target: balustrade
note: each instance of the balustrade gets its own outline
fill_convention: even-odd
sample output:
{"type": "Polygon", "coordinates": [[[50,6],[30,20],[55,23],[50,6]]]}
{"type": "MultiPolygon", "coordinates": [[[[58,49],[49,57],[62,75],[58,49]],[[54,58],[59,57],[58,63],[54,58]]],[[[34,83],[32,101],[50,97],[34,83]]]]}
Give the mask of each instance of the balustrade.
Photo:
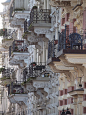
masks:
{"type": "Polygon", "coordinates": [[[25,53],[23,52],[28,53],[28,49],[26,43],[25,45],[24,40],[14,40],[12,46],[9,47],[9,58],[13,52],[16,52],[25,53]]]}
{"type": "Polygon", "coordinates": [[[51,23],[51,20],[50,16],[51,10],[49,9],[39,9],[35,8],[37,9],[32,9],[30,13],[30,20],[29,21],[25,20],[24,25],[24,32],[26,32],[31,29],[32,25],[32,24],[45,23],[51,23]]]}

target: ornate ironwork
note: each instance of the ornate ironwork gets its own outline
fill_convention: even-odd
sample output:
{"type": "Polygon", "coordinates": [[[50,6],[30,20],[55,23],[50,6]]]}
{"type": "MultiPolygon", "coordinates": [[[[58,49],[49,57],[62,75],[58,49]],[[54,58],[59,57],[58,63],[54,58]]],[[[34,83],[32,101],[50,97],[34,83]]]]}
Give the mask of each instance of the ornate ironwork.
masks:
{"type": "Polygon", "coordinates": [[[41,75],[42,70],[44,70],[46,65],[45,63],[38,63],[34,62],[30,64],[29,67],[25,68],[23,72],[23,80],[26,81],[28,81],[26,80],[30,77],[40,77],[41,75]]]}
{"type": "Polygon", "coordinates": [[[56,40],[51,40],[53,41],[49,41],[48,44],[48,59],[52,57],[55,57],[55,49],[56,51],[58,41],[56,40]]]}
{"type": "Polygon", "coordinates": [[[78,49],[76,48],[81,49],[82,49],[82,42],[81,35],[77,33],[73,33],[69,35],[69,37],[70,45],[71,49],[78,49]]]}
{"type": "Polygon", "coordinates": [[[12,44],[13,45],[9,47],[9,58],[13,52],[28,52],[28,49],[26,43],[24,43],[24,40],[14,40],[12,44]]]}
{"type": "Polygon", "coordinates": [[[15,70],[10,68],[5,69],[5,67],[2,73],[2,77],[7,76],[5,77],[10,77],[10,74],[15,70]]]}
{"type": "MultiPolygon", "coordinates": [[[[32,9],[30,15],[30,20],[28,22],[28,27],[30,27],[32,23],[51,23],[51,19],[50,16],[51,10],[49,9],[32,9]]],[[[25,28],[26,28],[26,27],[25,26],[25,28]]]]}
{"type": "Polygon", "coordinates": [[[68,31],[65,25],[65,30],[63,30],[63,31],[58,33],[59,37],[58,42],[58,51],[62,50],[63,49],[79,49],[79,50],[83,48],[82,46],[83,44],[82,45],[82,40],[83,40],[80,34],[76,33],[72,32],[74,33],[69,34],[69,28],[68,31]]]}
{"type": "Polygon", "coordinates": [[[11,94],[25,94],[27,92],[25,92],[23,87],[22,86],[22,82],[19,82],[15,81],[17,82],[12,82],[12,83],[8,85],[8,95],[11,94]]]}
{"type": "Polygon", "coordinates": [[[27,26],[27,18],[24,22],[24,33],[28,31],[27,26]]]}

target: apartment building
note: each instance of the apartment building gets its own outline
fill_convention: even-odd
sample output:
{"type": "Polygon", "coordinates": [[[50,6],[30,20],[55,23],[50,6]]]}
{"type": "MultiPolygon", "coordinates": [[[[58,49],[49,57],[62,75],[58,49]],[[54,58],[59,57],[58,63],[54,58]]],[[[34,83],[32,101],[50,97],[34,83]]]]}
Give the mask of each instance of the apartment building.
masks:
{"type": "MultiPolygon", "coordinates": [[[[50,68],[55,68],[54,70],[52,69],[52,70],[60,73],[59,82],[60,86],[59,87],[59,105],[58,109],[59,111],[59,115],[61,115],[65,113],[65,111],[70,113],[73,115],[85,115],[86,113],[86,105],[85,100],[86,102],[85,95],[86,95],[85,86],[85,68],[86,68],[85,64],[86,44],[85,40],[86,38],[85,32],[86,26],[85,20],[86,10],[86,1],[84,0],[51,0],[51,3],[49,3],[53,6],[60,7],[62,11],[61,12],[61,28],[59,32],[58,45],[57,53],[55,57],[49,64],[52,67],[50,68]],[[57,57],[57,60],[54,59],[57,57]],[[68,108],[69,110],[66,109],[68,108]]],[[[51,45],[50,47],[52,47],[51,45]]]]}
{"type": "Polygon", "coordinates": [[[2,62],[2,66],[1,70],[2,74],[1,80],[1,84],[4,88],[4,93],[6,93],[6,95],[4,94],[5,99],[3,99],[7,102],[1,101],[6,105],[3,105],[3,111],[4,115],[58,115],[59,111],[58,110],[59,103],[58,102],[59,90],[58,88],[59,82],[58,82],[60,75],[58,72],[52,71],[52,68],[50,68],[49,63],[50,62],[52,58],[49,60],[47,60],[49,56],[53,56],[56,55],[56,52],[51,52],[51,54],[49,54],[50,49],[49,48],[49,44],[55,40],[55,45],[57,48],[58,42],[58,31],[60,31],[60,26],[61,9],[56,7],[51,6],[49,0],[42,0],[38,1],[34,0],[7,0],[7,1],[3,3],[4,9],[3,13],[1,15],[3,19],[3,29],[1,29],[1,36],[3,36],[2,44],[2,48],[4,48],[2,53],[3,55],[2,62]]]}

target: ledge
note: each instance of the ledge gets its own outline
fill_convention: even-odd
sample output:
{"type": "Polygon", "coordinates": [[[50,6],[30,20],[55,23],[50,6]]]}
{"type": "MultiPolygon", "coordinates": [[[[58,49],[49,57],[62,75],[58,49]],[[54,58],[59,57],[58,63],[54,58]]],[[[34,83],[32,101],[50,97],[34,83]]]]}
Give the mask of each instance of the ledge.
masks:
{"type": "Polygon", "coordinates": [[[52,57],[47,60],[47,64],[49,64],[53,62],[53,61],[57,61],[60,62],[60,60],[57,56],[57,59],[56,57],[52,57]]]}
{"type": "Polygon", "coordinates": [[[81,50],[69,49],[62,49],[62,50],[58,52],[56,56],[59,57],[62,55],[67,54],[86,54],[86,50],[81,50]]]}
{"type": "Polygon", "coordinates": [[[71,96],[83,95],[84,91],[84,90],[85,89],[82,88],[78,89],[68,92],[71,96]]]}

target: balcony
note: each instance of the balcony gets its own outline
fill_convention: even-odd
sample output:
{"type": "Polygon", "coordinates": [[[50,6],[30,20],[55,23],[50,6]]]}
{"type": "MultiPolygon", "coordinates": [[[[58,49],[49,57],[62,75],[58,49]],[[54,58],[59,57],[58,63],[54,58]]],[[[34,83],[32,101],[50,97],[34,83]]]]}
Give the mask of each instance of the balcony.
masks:
{"type": "Polygon", "coordinates": [[[16,33],[15,30],[16,29],[1,29],[0,32],[0,36],[3,36],[2,43],[3,48],[8,49],[10,45],[11,47],[13,40],[14,39],[16,39],[14,37],[16,33]]]}
{"type": "Polygon", "coordinates": [[[13,45],[9,47],[9,58],[10,56],[9,63],[12,65],[20,65],[18,64],[22,63],[22,61],[25,61],[23,60],[28,58],[28,48],[24,40],[14,40],[12,44],[13,45]]]}
{"type": "Polygon", "coordinates": [[[58,45],[58,40],[51,40],[53,41],[49,41],[48,44],[48,57],[47,64],[49,65],[52,70],[52,71],[57,72],[57,71],[60,72],[60,70],[57,70],[55,66],[54,67],[54,63],[58,62],[59,64],[60,60],[57,56],[56,58],[56,53],[58,52],[56,52],[58,45]]]}
{"type": "Polygon", "coordinates": [[[17,103],[22,104],[23,101],[25,104],[26,104],[28,97],[27,93],[24,88],[23,88],[21,84],[23,82],[12,82],[12,83],[8,85],[8,97],[11,103],[17,103]]]}
{"type": "Polygon", "coordinates": [[[30,77],[35,77],[33,78],[37,77],[41,77],[41,72],[45,69],[46,63],[41,62],[39,63],[33,62],[29,65],[30,66],[24,69],[26,70],[24,70],[27,74],[28,79],[30,77]]]}
{"type": "Polygon", "coordinates": [[[86,62],[85,56],[86,58],[86,36],[84,31],[83,29],[81,34],[81,31],[79,35],[79,30],[75,30],[69,29],[66,26],[65,29],[61,32],[57,33],[59,34],[58,45],[56,48],[53,41],[53,44],[52,42],[49,44],[48,57],[48,64],[54,72],[65,73],[66,73],[67,76],[69,76],[69,73],[71,77],[73,75],[69,72],[71,71],[75,71],[74,66],[75,68],[78,64],[78,67],[77,67],[80,74],[81,76],[80,69],[80,68],[84,68],[80,65],[84,65],[82,66],[86,67],[85,60],[86,62]],[[60,59],[60,61],[56,60],[53,61],[53,59],[52,61],[50,57],[50,61],[49,58],[50,56],[51,58],[53,54],[54,59],[56,57],[60,59]],[[54,45],[49,45],[51,44],[52,44],[54,45]],[[54,52],[56,53],[51,53],[54,52]]]}
{"type": "Polygon", "coordinates": [[[16,26],[14,27],[18,26],[17,27],[21,25],[21,27],[23,27],[23,23],[25,19],[29,18],[30,13],[29,9],[30,10],[28,7],[29,1],[28,0],[24,1],[25,0],[18,1],[20,0],[13,0],[15,1],[11,2],[10,11],[9,12],[10,18],[11,26],[16,26]],[[26,5],[26,3],[27,3],[27,4],[26,5]]]}
{"type": "Polygon", "coordinates": [[[30,31],[34,31],[35,33],[44,34],[48,31],[51,26],[51,20],[50,16],[51,10],[47,9],[36,9],[38,8],[35,9],[33,8],[30,13],[30,20],[26,23],[28,24],[24,23],[25,24],[24,27],[24,32],[27,32],[29,30],[30,31]],[[46,30],[45,28],[46,26],[46,30]]]}
{"type": "Polygon", "coordinates": [[[10,83],[12,79],[11,78],[11,74],[14,70],[15,69],[7,68],[0,68],[0,69],[2,72],[1,82],[2,81],[0,84],[4,86],[7,86],[9,83],[10,85],[10,83]]]}
{"type": "Polygon", "coordinates": [[[37,90],[36,89],[40,88],[44,89],[45,87],[49,88],[53,87],[51,85],[51,83],[49,83],[50,78],[48,77],[50,77],[50,73],[45,71],[45,67],[44,63],[38,63],[34,62],[30,64],[29,67],[25,68],[23,71],[23,81],[25,81],[21,84],[27,89],[27,91],[33,92],[37,90]]]}
{"type": "Polygon", "coordinates": [[[29,4],[28,0],[24,1],[25,0],[18,1],[20,0],[15,0],[11,3],[10,10],[10,14],[9,12],[10,17],[14,17],[20,19],[25,19],[29,18],[28,15],[29,17],[29,13],[28,4],[29,4]],[[27,4],[25,3],[28,2],[27,4]]]}
{"type": "Polygon", "coordinates": [[[79,34],[79,30],[75,30],[71,33],[70,34],[71,29],[67,29],[67,27],[65,27],[65,30],[59,33],[58,47],[57,52],[58,52],[56,56],[61,58],[63,56],[64,56],[66,61],[68,61],[68,63],[73,64],[84,64],[85,62],[85,56],[84,58],[82,57],[86,55],[86,46],[85,48],[86,44],[85,45],[86,38],[84,30],[83,29],[81,34],[79,34]]]}
{"type": "MultiPolygon", "coordinates": [[[[54,6],[61,7],[66,7],[67,5],[67,7],[72,5],[71,4],[72,0],[51,0],[50,2],[51,6],[52,6],[56,7],[54,6]]],[[[73,2],[75,2],[74,0],[73,2]]]]}
{"type": "Polygon", "coordinates": [[[0,30],[0,36],[4,36],[3,37],[7,36],[7,29],[5,28],[1,29],[0,30]]]}

